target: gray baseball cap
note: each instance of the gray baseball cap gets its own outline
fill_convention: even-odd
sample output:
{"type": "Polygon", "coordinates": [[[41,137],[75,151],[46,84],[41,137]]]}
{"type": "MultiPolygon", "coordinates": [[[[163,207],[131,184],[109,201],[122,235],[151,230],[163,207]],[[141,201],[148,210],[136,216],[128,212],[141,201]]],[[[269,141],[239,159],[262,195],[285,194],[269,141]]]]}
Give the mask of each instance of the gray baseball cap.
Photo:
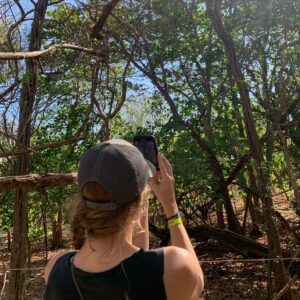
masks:
{"type": "Polygon", "coordinates": [[[81,200],[90,208],[106,211],[114,210],[126,204],[135,200],[141,193],[144,189],[150,177],[154,176],[155,172],[155,168],[151,163],[144,159],[143,155],[136,147],[124,140],[120,139],[113,139],[102,143],[92,148],[85,153],[80,161],[78,175],[78,183],[81,200]],[[85,198],[82,193],[83,187],[90,182],[94,182],[102,186],[108,193],[110,197],[110,201],[91,201],[85,198]]]}

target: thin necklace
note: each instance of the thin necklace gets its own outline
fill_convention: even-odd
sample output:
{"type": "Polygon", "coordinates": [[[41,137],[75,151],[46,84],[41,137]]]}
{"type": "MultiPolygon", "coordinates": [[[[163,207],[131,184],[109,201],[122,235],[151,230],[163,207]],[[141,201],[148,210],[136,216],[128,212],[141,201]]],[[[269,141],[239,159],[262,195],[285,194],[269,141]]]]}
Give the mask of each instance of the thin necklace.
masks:
{"type": "MultiPolygon", "coordinates": [[[[97,262],[101,264],[109,264],[110,261],[109,260],[110,256],[119,248],[115,249],[114,250],[112,246],[110,250],[108,247],[108,249],[102,256],[98,257],[97,262]]],[[[88,238],[89,246],[90,247],[92,251],[91,254],[95,252],[97,252],[97,250],[92,246],[92,242],[90,238],[88,238]]]]}

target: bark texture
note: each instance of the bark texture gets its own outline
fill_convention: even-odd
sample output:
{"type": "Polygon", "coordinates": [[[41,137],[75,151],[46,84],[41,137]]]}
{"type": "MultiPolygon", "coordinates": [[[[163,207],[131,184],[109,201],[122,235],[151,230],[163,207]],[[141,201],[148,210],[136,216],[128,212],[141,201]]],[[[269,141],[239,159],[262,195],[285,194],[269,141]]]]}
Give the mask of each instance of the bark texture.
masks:
{"type": "Polygon", "coordinates": [[[63,185],[68,185],[75,184],[77,180],[77,173],[62,174],[48,173],[50,174],[39,175],[35,174],[15,176],[0,177],[0,189],[28,189],[32,188],[35,189],[39,189],[63,185]]]}
{"type": "MultiPolygon", "coordinates": [[[[207,0],[207,11],[209,16],[218,35],[223,42],[227,58],[230,66],[230,70],[238,88],[243,111],[243,115],[246,132],[253,158],[256,164],[259,193],[260,193],[263,206],[263,214],[267,227],[267,232],[269,256],[271,258],[281,258],[282,254],[278,232],[273,220],[274,220],[275,215],[268,179],[268,175],[266,171],[266,163],[263,156],[261,147],[257,133],[250,103],[248,88],[237,57],[233,40],[229,33],[222,22],[220,11],[221,0],[207,0]]],[[[278,259],[273,264],[275,288],[278,293],[285,287],[289,280],[288,273],[284,265],[283,260],[278,259]]],[[[281,299],[293,299],[292,290],[288,289],[281,299]]]]}
{"type": "Polygon", "coordinates": [[[279,127],[278,131],[281,142],[283,147],[283,151],[286,165],[288,174],[294,191],[295,200],[298,208],[300,209],[300,191],[297,182],[297,178],[293,169],[293,168],[290,157],[288,148],[287,139],[283,131],[279,127]]]}
{"type": "Polygon", "coordinates": [[[53,220],[52,223],[52,239],[51,248],[53,249],[57,249],[62,248],[63,244],[62,225],[62,210],[61,205],[58,209],[57,216],[57,220],[53,220]]]}
{"type": "MultiPolygon", "coordinates": [[[[14,210],[13,239],[12,244],[11,261],[10,265],[11,269],[22,269],[10,272],[9,287],[8,289],[9,293],[8,300],[20,300],[25,299],[26,295],[26,264],[28,257],[28,210],[27,205],[28,197],[27,190],[21,189],[17,189],[14,210]]],[[[30,144],[33,108],[34,106],[37,87],[38,71],[38,61],[29,58],[26,62],[26,78],[23,82],[21,96],[20,100],[18,134],[18,147],[29,148],[30,144]]],[[[35,8],[34,17],[31,28],[31,32],[29,38],[29,51],[36,51],[40,50],[43,27],[48,0],[39,0],[35,8]]],[[[19,155],[16,161],[16,175],[21,175],[28,174],[29,170],[29,156],[28,152],[19,155]]]]}

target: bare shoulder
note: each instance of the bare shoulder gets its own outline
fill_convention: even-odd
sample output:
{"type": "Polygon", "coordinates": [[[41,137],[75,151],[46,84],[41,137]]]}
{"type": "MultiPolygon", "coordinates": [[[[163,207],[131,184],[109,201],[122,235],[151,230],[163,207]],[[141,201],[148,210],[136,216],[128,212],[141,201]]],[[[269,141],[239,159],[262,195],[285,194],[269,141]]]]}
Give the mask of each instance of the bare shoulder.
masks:
{"type": "Polygon", "coordinates": [[[203,289],[203,276],[202,272],[203,271],[199,272],[199,266],[191,254],[186,250],[178,247],[170,246],[164,248],[164,282],[167,295],[167,299],[173,300],[174,299],[180,299],[193,300],[199,299],[201,293],[203,289]]]}
{"type": "Polygon", "coordinates": [[[44,275],[44,279],[46,283],[48,282],[48,278],[51,271],[58,259],[68,253],[73,252],[75,252],[70,250],[71,251],[65,251],[54,254],[49,260],[45,268],[44,275]]]}

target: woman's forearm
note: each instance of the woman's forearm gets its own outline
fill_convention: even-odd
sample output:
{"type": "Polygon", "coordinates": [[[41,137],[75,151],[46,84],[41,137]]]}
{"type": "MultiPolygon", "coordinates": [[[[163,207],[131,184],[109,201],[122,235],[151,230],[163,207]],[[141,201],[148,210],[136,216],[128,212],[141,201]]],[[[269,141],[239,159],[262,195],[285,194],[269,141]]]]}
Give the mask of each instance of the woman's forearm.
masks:
{"type": "MultiPolygon", "coordinates": [[[[170,230],[171,244],[173,246],[175,246],[186,249],[193,257],[197,263],[198,265],[198,259],[195,252],[189,237],[185,228],[183,224],[179,224],[177,225],[171,226],[170,230]]],[[[164,210],[167,218],[169,218],[173,216],[177,213],[178,209],[178,207],[175,199],[174,199],[168,203],[169,204],[164,206],[164,210]]]]}
{"type": "MultiPolygon", "coordinates": [[[[185,228],[183,224],[180,224],[173,226],[170,228],[171,244],[173,246],[174,246],[186,249],[193,257],[195,261],[195,263],[199,264],[198,259],[195,252],[189,237],[185,228]]],[[[200,264],[199,267],[200,269],[200,264]]]]}

